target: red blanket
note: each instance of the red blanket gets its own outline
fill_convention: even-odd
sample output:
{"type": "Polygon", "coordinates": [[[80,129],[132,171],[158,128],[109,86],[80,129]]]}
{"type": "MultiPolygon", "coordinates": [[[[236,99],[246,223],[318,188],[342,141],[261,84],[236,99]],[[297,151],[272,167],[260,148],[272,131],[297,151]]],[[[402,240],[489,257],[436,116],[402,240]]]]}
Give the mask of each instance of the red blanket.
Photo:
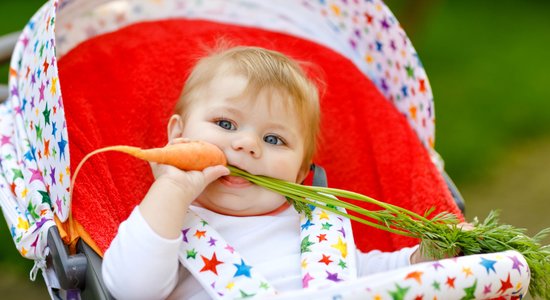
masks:
{"type": "MultiPolygon", "coordinates": [[[[115,32],[94,38],[80,45],[59,60],[59,74],[69,133],[69,145],[72,171],[85,154],[104,146],[121,144],[148,147],[162,147],[166,141],[166,124],[190,67],[204,52],[204,46],[212,45],[221,37],[237,45],[255,45],[277,50],[297,59],[312,62],[322,69],[326,88],[322,101],[323,114],[321,147],[314,161],[327,169],[329,186],[354,191],[422,213],[429,207],[436,206],[436,212],[444,210],[460,214],[440,175],[431,162],[428,154],[402,115],[381,95],[373,84],[347,59],[325,47],[296,37],[255,29],[201,21],[171,20],[137,24],[115,32]]],[[[79,221],[102,250],[106,249],[116,233],[119,223],[125,220],[135,205],[142,199],[153,179],[147,163],[121,154],[110,153],[94,156],[82,169],[75,187],[72,208],[75,219],[79,221]]],[[[354,223],[354,233],[358,247],[364,251],[372,249],[391,250],[413,244],[417,241],[354,223]]]]}

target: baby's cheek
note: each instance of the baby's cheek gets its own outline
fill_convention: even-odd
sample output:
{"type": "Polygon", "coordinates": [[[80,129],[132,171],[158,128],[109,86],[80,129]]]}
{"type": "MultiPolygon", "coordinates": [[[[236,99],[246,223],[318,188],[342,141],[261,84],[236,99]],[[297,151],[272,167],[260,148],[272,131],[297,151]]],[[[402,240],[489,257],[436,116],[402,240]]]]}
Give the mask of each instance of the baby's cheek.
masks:
{"type": "Polygon", "coordinates": [[[300,164],[295,164],[294,162],[290,162],[286,160],[280,160],[278,161],[274,161],[269,168],[269,172],[268,176],[287,181],[295,182],[300,168],[300,164]]]}

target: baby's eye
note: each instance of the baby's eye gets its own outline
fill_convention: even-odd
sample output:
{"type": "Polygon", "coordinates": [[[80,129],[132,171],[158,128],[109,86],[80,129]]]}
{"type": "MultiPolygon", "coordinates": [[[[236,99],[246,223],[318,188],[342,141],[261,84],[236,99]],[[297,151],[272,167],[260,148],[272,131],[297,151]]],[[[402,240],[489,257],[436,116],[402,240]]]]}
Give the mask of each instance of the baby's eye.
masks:
{"type": "Polygon", "coordinates": [[[236,128],[230,121],[226,120],[217,120],[216,123],[218,126],[224,129],[229,130],[235,130],[236,128]]]}
{"type": "Polygon", "coordinates": [[[277,145],[285,145],[285,142],[281,138],[276,135],[267,135],[262,139],[266,142],[270,144],[277,145]]]}

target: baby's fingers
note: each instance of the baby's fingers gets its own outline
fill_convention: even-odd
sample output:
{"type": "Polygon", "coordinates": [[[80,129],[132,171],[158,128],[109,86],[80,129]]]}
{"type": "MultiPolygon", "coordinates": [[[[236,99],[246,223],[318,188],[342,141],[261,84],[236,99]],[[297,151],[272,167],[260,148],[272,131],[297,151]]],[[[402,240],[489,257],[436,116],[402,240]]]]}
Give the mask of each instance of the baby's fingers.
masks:
{"type": "Polygon", "coordinates": [[[169,141],[169,144],[171,144],[186,143],[191,142],[191,139],[182,137],[178,138],[175,138],[169,141]]]}
{"type": "Polygon", "coordinates": [[[206,185],[210,184],[211,183],[217,179],[223,176],[225,176],[230,174],[230,172],[228,168],[222,165],[216,165],[218,166],[213,166],[205,168],[203,171],[204,176],[206,185]]]}
{"type": "Polygon", "coordinates": [[[470,224],[472,223],[464,222],[462,222],[458,224],[457,223],[457,227],[464,231],[469,231],[474,229],[474,225],[470,224]]]}

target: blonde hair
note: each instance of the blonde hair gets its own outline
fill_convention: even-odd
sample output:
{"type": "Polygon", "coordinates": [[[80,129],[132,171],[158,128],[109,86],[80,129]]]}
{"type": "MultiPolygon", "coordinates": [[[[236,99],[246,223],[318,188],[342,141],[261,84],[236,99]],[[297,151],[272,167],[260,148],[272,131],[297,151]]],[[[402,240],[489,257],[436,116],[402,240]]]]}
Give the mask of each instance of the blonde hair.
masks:
{"type": "Polygon", "coordinates": [[[250,47],[240,46],[216,52],[199,60],[191,72],[186,82],[181,96],[175,108],[175,113],[180,114],[185,121],[189,106],[199,98],[195,95],[218,74],[228,68],[234,74],[242,75],[249,80],[244,95],[256,95],[265,88],[269,88],[281,93],[282,99],[287,100],[286,107],[294,108],[304,133],[304,159],[301,168],[307,168],[311,162],[317,146],[317,137],[319,132],[320,114],[319,93],[316,85],[306,75],[298,62],[279,52],[257,47],[250,47]]]}

